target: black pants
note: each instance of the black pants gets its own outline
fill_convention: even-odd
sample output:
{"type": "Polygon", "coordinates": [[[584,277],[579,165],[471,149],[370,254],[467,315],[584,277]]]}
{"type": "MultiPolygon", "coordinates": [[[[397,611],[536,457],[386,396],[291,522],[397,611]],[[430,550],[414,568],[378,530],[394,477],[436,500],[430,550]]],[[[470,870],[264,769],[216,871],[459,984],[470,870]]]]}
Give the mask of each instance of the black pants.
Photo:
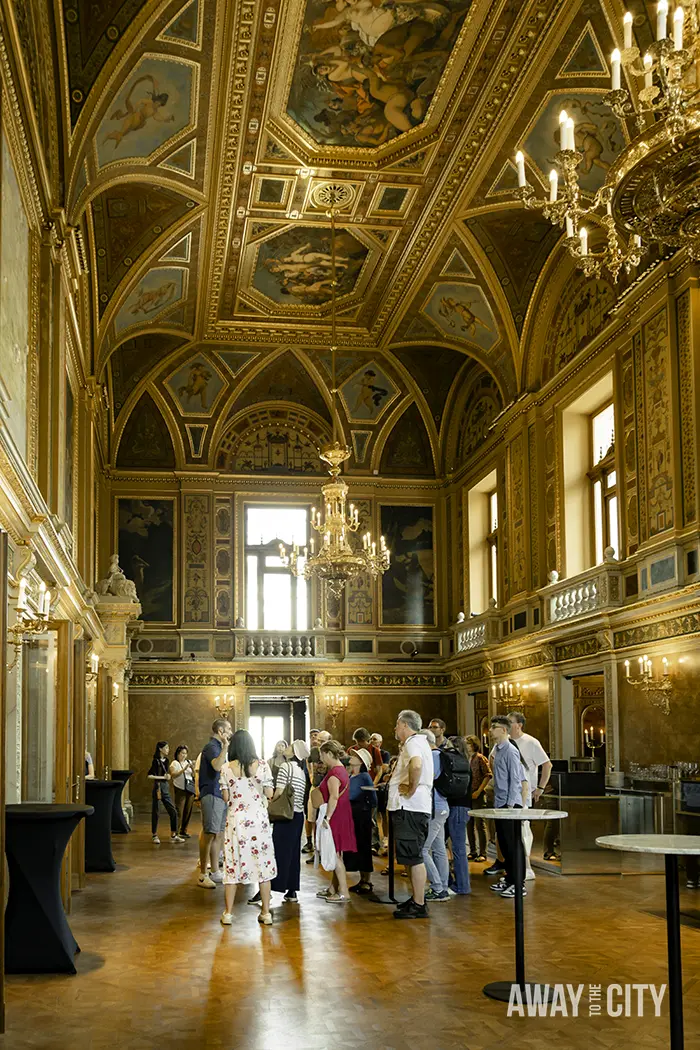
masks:
{"type": "Polygon", "coordinates": [[[521,825],[520,820],[498,819],[495,822],[498,843],[504,858],[504,863],[506,871],[505,878],[508,886],[516,885],[516,875],[520,875],[518,881],[523,884],[525,868],[525,860],[522,842],[521,825]]]}
{"type": "Polygon", "coordinates": [[[272,825],[272,833],[277,869],[277,875],[271,882],[271,890],[290,893],[300,891],[301,838],[304,825],[304,813],[295,811],[292,821],[275,821],[272,825]]]}
{"type": "Polygon", "coordinates": [[[187,831],[192,812],[194,800],[194,794],[186,791],[175,786],[175,804],[179,820],[179,832],[182,836],[187,831]]]}
{"type": "Polygon", "coordinates": [[[157,834],[159,810],[158,811],[159,795],[160,790],[160,800],[167,812],[170,820],[171,834],[177,834],[177,823],[178,815],[167,788],[154,788],[152,795],[152,836],[157,834]]]}

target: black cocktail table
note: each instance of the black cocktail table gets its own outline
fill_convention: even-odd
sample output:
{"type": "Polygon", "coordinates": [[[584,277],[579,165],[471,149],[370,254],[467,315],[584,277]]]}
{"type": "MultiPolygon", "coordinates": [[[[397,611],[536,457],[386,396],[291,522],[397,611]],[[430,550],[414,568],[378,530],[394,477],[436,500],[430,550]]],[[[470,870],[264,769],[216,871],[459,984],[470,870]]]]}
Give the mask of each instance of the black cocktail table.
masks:
{"type": "Polygon", "coordinates": [[[122,800],[123,788],[133,774],[133,770],[122,770],[112,769],[112,779],[121,782],[121,789],[115,793],[113,805],[111,829],[113,833],[123,834],[129,833],[131,829],[129,824],[123,811],[122,800]]]}
{"type": "Polygon", "coordinates": [[[85,783],[86,801],[95,810],[86,821],[85,836],[85,872],[112,872],[117,868],[112,853],[111,833],[112,817],[115,795],[123,789],[123,782],[115,780],[105,780],[87,779],[85,783]]]}
{"type": "Polygon", "coordinates": [[[9,894],[5,916],[5,967],[7,973],[76,973],[73,956],[80,950],[71,931],[63,907],[60,888],[60,871],[65,850],[73,832],[81,820],[94,812],[91,805],[25,803],[6,806],[6,851],[10,880],[9,894]]]}

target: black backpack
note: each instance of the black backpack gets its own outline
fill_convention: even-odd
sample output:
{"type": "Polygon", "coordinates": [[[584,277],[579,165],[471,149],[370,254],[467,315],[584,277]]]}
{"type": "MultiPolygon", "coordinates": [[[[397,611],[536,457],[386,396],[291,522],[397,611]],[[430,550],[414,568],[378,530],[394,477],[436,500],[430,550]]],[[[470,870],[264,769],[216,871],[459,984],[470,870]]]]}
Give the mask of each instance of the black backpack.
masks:
{"type": "Polygon", "coordinates": [[[471,798],[471,767],[470,760],[464,757],[460,752],[452,750],[440,750],[441,772],[434,782],[434,788],[448,801],[460,801],[471,798]]]}

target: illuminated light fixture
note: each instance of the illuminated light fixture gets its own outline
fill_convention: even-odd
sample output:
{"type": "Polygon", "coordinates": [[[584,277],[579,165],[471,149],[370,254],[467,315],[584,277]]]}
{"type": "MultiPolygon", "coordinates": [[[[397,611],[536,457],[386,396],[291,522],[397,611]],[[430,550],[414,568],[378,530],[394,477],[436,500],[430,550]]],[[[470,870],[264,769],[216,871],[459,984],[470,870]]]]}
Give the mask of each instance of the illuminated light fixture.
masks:
{"type": "Polygon", "coordinates": [[[630,672],[630,660],[624,660],[625,674],[625,680],[632,687],[639,690],[644,694],[651,705],[658,708],[666,715],[670,714],[671,701],[673,686],[669,660],[665,657],[662,658],[662,674],[658,675],[654,673],[653,660],[644,655],[638,658],[638,676],[634,677],[630,672]]]}
{"type": "Polygon", "coordinates": [[[363,534],[361,547],[351,546],[350,535],[360,530],[359,512],[353,503],[348,503],[349,485],[339,477],[344,462],[350,458],[352,452],[340,439],[342,432],[338,415],[336,364],[337,339],[336,334],[336,297],[337,293],[335,217],[337,212],[350,205],[354,198],[354,190],[346,184],[324,183],[314,189],[313,200],[317,206],[327,208],[331,223],[332,292],[331,303],[331,352],[333,441],[331,445],[320,452],[320,458],[327,463],[331,480],[322,487],[322,509],[311,508],[311,527],[321,537],[318,552],[314,538],[301,551],[296,543],[288,554],[284,545],[280,543],[280,558],[295,576],[323,581],[332,595],[340,598],[347,582],[363,574],[379,576],[389,568],[390,554],[382,535],[378,547],[369,530],[363,534]]]}

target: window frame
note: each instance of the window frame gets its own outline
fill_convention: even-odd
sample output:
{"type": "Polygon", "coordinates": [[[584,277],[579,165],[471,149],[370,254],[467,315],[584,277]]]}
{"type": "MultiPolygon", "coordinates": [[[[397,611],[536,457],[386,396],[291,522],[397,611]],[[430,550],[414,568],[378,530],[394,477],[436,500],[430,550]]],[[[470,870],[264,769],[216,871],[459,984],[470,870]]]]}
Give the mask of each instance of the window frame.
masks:
{"type": "Polygon", "coordinates": [[[614,400],[609,400],[589,416],[589,454],[591,463],[595,457],[594,442],[594,429],[595,419],[613,406],[613,427],[612,442],[602,458],[593,464],[587,472],[590,489],[590,497],[592,565],[604,564],[605,559],[604,553],[606,548],[613,547],[618,561],[621,549],[619,521],[620,517],[620,507],[618,485],[619,474],[616,462],[616,435],[614,413],[614,400]],[[610,504],[614,500],[617,506],[617,535],[612,543],[610,504]],[[595,487],[600,483],[601,501],[601,521],[598,520],[596,504],[595,487]],[[601,535],[601,558],[598,560],[597,541],[599,531],[601,535]],[[608,481],[611,474],[615,476],[615,482],[609,486],[608,481]]]}
{"type": "MultiPolygon", "coordinates": [[[[245,607],[247,611],[249,576],[248,558],[254,555],[257,559],[257,581],[256,585],[258,626],[254,628],[248,625],[249,630],[272,631],[281,629],[265,628],[264,589],[264,576],[269,575],[288,575],[291,579],[290,601],[291,605],[291,624],[290,631],[300,631],[309,630],[312,616],[311,597],[311,581],[294,575],[289,567],[281,566],[268,566],[264,563],[268,557],[280,558],[279,545],[284,541],[277,537],[264,544],[248,542],[247,533],[248,529],[247,512],[248,508],[254,506],[261,507],[272,512],[279,510],[296,509],[303,510],[306,516],[306,538],[300,549],[309,545],[310,525],[310,508],[306,505],[262,505],[248,503],[244,509],[244,533],[243,558],[245,607]],[[298,589],[300,585],[307,588],[307,610],[306,625],[298,626],[298,589]]],[[[290,547],[290,543],[285,543],[286,548],[290,547]]]]}
{"type": "Polygon", "coordinates": [[[499,524],[498,491],[497,487],[486,493],[488,510],[489,530],[486,537],[487,559],[487,570],[489,601],[495,601],[498,605],[499,561],[499,524]],[[495,524],[491,527],[493,522],[492,509],[492,502],[495,498],[496,508],[495,524]],[[494,579],[494,567],[495,569],[495,582],[494,579]]]}

